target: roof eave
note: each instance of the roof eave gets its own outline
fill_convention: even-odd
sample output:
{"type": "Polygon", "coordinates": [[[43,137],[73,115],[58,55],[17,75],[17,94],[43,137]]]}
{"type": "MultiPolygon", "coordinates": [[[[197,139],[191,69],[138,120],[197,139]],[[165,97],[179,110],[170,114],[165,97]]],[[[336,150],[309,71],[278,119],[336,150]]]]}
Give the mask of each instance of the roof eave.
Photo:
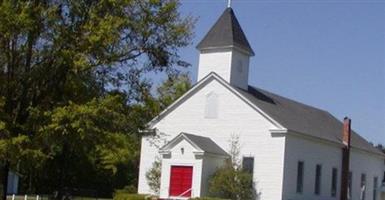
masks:
{"type": "Polygon", "coordinates": [[[198,45],[196,48],[197,49],[202,52],[203,51],[208,51],[224,49],[234,49],[240,51],[240,52],[245,54],[251,57],[256,55],[255,54],[253,50],[254,49],[241,47],[238,45],[230,45],[212,46],[208,46],[202,47],[198,45]]]}
{"type": "MultiPolygon", "coordinates": [[[[342,148],[344,146],[343,143],[334,141],[327,139],[319,137],[317,137],[307,134],[303,133],[293,130],[289,130],[285,133],[290,134],[295,136],[299,136],[304,138],[308,138],[310,139],[319,141],[337,146],[342,148]]],[[[364,152],[375,155],[380,156],[384,158],[385,158],[385,154],[384,154],[379,151],[378,152],[372,151],[362,148],[358,147],[354,145],[354,147],[352,144],[351,148],[355,150],[360,150],[358,151],[364,152]]]]}
{"type": "Polygon", "coordinates": [[[184,139],[194,147],[197,151],[198,152],[204,152],[201,148],[187,137],[184,132],[181,132],[180,134],[175,137],[170,141],[162,147],[159,149],[159,153],[166,153],[170,151],[177,143],[176,143],[180,137],[184,139]]]}

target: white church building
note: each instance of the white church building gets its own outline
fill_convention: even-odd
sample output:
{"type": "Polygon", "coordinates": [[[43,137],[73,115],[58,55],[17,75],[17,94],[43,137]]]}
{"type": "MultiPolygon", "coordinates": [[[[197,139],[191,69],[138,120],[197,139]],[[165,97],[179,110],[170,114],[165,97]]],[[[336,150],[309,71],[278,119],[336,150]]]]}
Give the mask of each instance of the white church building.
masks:
{"type": "Polygon", "coordinates": [[[229,156],[229,140],[235,135],[239,136],[241,163],[249,168],[253,176],[254,186],[257,192],[256,199],[265,200],[335,200],[339,199],[362,200],[385,200],[385,155],[356,133],[350,130],[350,119],[340,121],[328,112],[272,93],[248,84],[249,70],[249,62],[254,53],[232,9],[228,7],[196,48],[200,51],[198,74],[198,82],[185,94],[149,123],[149,129],[154,133],[142,138],[139,177],[138,194],[153,194],[146,179],[146,175],[156,158],[161,160],[161,176],[160,199],[184,199],[208,196],[209,178],[223,163],[229,156]]]}

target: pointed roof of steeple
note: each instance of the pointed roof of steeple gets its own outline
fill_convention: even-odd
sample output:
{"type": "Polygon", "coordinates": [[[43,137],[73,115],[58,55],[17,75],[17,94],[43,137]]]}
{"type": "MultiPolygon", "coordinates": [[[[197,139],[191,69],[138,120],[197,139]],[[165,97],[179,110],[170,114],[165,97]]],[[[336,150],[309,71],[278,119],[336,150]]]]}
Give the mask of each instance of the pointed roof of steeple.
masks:
{"type": "Polygon", "coordinates": [[[207,49],[211,49],[221,47],[236,47],[241,49],[245,51],[251,55],[254,55],[254,52],[251,47],[237,19],[232,8],[228,7],[210,30],[203,39],[197,46],[197,49],[202,50],[207,49]]]}

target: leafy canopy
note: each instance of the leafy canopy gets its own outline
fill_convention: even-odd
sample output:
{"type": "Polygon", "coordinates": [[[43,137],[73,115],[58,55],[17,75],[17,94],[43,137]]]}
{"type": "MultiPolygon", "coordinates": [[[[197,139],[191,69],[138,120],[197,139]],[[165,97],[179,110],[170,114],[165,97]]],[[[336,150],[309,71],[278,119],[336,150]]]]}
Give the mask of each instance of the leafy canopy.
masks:
{"type": "Polygon", "coordinates": [[[39,132],[39,136],[41,137],[45,144],[49,144],[51,149],[51,154],[58,155],[65,153],[73,156],[78,154],[83,155],[87,155],[87,159],[95,165],[101,168],[109,169],[116,173],[116,165],[127,162],[136,156],[135,141],[135,137],[125,134],[130,131],[127,115],[128,110],[125,106],[124,99],[120,96],[111,96],[100,99],[94,99],[86,103],[81,105],[70,102],[67,106],[57,108],[50,112],[44,113],[48,118],[46,123],[39,132]]]}
{"type": "Polygon", "coordinates": [[[23,178],[31,181],[22,181],[22,187],[34,192],[60,189],[68,185],[83,187],[89,187],[90,177],[97,179],[93,186],[100,185],[100,180],[107,182],[108,187],[116,187],[115,183],[120,186],[125,182],[110,174],[119,174],[134,181],[139,143],[138,130],[162,108],[171,101],[167,94],[178,95],[180,90],[175,88],[175,93],[164,92],[165,101],[158,99],[151,94],[152,81],[146,76],[150,72],[164,72],[168,74],[177,74],[181,67],[189,66],[178,56],[178,49],[190,44],[194,20],[190,17],[182,17],[178,11],[179,0],[102,0],[98,1],[80,0],[56,0],[30,1],[0,0],[0,159],[24,174],[23,178]],[[121,168],[132,173],[122,175],[121,168]]]}

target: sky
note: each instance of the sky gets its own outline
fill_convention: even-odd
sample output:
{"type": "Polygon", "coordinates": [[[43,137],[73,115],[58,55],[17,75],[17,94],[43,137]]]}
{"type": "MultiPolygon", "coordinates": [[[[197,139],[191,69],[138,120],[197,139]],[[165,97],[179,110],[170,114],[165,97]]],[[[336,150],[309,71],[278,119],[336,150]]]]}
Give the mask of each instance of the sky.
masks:
{"type": "MultiPolygon", "coordinates": [[[[232,0],[232,7],[255,53],[250,63],[249,84],[278,94],[328,111],[341,120],[348,115],[352,120],[352,128],[374,144],[380,143],[385,144],[385,0],[232,0]]],[[[199,53],[195,47],[223,12],[227,5],[227,0],[181,0],[181,15],[190,15],[198,19],[194,30],[195,34],[192,44],[180,51],[181,58],[193,65],[189,70],[194,82],[196,77],[199,53]]]]}

